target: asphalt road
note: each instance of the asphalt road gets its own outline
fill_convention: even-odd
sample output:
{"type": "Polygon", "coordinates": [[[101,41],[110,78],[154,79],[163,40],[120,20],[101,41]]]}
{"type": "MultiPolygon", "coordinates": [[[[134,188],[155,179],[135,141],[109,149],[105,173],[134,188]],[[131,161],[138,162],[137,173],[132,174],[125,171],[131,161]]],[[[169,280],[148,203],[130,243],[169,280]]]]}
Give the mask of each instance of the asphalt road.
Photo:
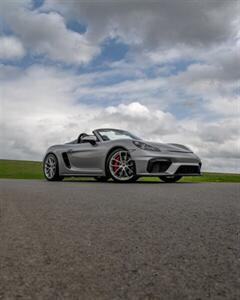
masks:
{"type": "Polygon", "coordinates": [[[178,183],[174,184],[156,183],[118,184],[110,183],[76,182],[49,183],[44,181],[12,180],[0,180],[0,299],[94,299],[179,299],[240,299],[240,185],[227,183],[178,183]]]}

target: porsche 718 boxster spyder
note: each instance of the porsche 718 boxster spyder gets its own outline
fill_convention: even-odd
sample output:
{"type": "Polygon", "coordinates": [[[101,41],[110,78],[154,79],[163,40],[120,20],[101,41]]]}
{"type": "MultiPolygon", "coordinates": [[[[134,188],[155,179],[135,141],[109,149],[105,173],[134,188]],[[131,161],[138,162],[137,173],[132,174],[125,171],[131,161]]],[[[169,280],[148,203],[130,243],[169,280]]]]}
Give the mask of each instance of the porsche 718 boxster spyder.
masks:
{"type": "Polygon", "coordinates": [[[59,181],[66,177],[75,177],[82,176],[93,177],[98,181],[106,181],[111,178],[117,182],[133,182],[142,176],[156,176],[165,182],[175,182],[181,179],[182,176],[188,176],[201,175],[201,160],[187,146],[176,144],[156,143],[145,141],[126,131],[117,129],[106,128],[104,129],[97,129],[93,131],[91,135],[85,133],[81,133],[76,140],[64,144],[51,146],[47,151],[43,163],[43,170],[45,178],[50,181],[59,181]]]}

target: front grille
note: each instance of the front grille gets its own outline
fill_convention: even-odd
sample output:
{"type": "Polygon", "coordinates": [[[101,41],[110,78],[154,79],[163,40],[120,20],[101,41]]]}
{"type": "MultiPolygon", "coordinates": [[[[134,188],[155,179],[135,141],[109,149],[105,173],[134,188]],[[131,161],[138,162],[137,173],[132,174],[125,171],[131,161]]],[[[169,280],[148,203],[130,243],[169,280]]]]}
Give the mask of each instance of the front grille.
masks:
{"type": "Polygon", "coordinates": [[[169,167],[171,165],[171,161],[167,160],[153,159],[151,160],[150,160],[148,164],[147,171],[150,173],[162,173],[166,171],[169,167]]]}
{"type": "Polygon", "coordinates": [[[183,165],[179,167],[175,173],[176,174],[200,174],[200,168],[199,166],[183,165]]]}

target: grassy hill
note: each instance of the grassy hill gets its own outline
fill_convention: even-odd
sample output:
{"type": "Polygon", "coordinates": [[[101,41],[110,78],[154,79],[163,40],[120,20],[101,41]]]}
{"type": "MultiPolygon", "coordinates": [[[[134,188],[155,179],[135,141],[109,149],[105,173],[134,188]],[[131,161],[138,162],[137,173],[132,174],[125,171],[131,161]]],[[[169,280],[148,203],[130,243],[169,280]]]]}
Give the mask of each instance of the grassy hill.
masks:
{"type": "MultiPolygon", "coordinates": [[[[31,161],[9,160],[0,160],[0,178],[24,179],[43,179],[42,168],[42,162],[31,161]]],[[[185,177],[180,181],[187,182],[240,182],[240,174],[219,173],[215,173],[205,172],[203,176],[197,177],[185,177]]],[[[145,177],[140,179],[140,181],[158,181],[158,178],[152,177],[145,177]]],[[[76,180],[84,180],[84,178],[80,178],[76,180]]]]}
{"type": "Polygon", "coordinates": [[[43,179],[42,168],[42,164],[41,162],[31,161],[11,160],[0,160],[0,178],[5,178],[26,179],[43,179]]]}

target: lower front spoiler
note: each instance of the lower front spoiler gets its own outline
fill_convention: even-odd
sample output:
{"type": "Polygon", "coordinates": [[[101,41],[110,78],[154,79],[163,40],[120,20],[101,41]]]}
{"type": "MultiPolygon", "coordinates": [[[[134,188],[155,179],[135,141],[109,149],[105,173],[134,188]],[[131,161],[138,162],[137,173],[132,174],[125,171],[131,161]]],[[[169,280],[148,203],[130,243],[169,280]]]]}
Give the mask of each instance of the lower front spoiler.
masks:
{"type": "MultiPolygon", "coordinates": [[[[202,175],[200,170],[201,168],[201,163],[179,163],[175,162],[177,163],[171,163],[169,167],[166,170],[158,172],[152,170],[151,172],[139,172],[138,175],[141,176],[174,176],[172,175],[179,176],[200,176],[202,175]]],[[[150,169],[146,170],[149,171],[149,170],[150,169]]]]}
{"type": "Polygon", "coordinates": [[[140,173],[136,174],[139,176],[150,177],[168,176],[202,176],[202,173],[194,173],[190,174],[192,173],[186,174],[187,173],[180,174],[182,173],[174,174],[170,174],[165,172],[163,173],[140,173]]]}

